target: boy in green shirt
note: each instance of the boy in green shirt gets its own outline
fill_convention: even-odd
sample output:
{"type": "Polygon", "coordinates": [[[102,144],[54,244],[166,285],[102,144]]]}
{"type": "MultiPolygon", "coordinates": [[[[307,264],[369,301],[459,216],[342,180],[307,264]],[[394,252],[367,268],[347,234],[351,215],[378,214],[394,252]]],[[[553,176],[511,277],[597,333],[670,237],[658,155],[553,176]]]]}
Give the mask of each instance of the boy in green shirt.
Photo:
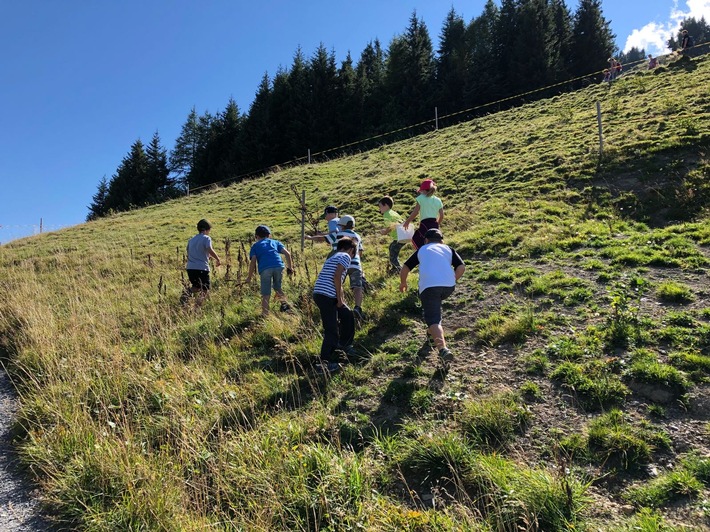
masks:
{"type": "Polygon", "coordinates": [[[389,233],[393,239],[389,246],[389,259],[393,274],[398,274],[401,269],[401,264],[398,257],[401,250],[405,243],[399,242],[397,238],[396,225],[401,224],[404,220],[396,211],[392,210],[393,204],[393,199],[389,196],[384,196],[379,200],[378,205],[379,209],[383,216],[384,220],[387,225],[380,233],[384,235],[389,233]]]}

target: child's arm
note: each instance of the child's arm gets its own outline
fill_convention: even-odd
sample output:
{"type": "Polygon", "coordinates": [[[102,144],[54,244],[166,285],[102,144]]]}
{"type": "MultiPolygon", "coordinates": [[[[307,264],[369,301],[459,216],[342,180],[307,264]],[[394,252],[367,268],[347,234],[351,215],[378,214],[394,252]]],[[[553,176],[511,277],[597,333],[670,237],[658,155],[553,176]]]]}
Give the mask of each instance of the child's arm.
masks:
{"type": "Polygon", "coordinates": [[[245,280],[245,283],[250,283],[256,273],[257,267],[257,260],[256,256],[252,256],[250,262],[248,272],[248,274],[245,280]]]}
{"type": "Polygon", "coordinates": [[[289,251],[285,248],[284,247],[282,252],[285,257],[286,257],[287,267],[287,273],[291,276],[294,272],[293,267],[292,256],[289,251]]]}
{"type": "Polygon", "coordinates": [[[342,264],[338,264],[333,278],[336,294],[336,300],[337,298],[336,306],[339,308],[346,306],[345,301],[343,288],[342,283],[342,274],[345,269],[342,264]]]}
{"type": "Polygon", "coordinates": [[[323,235],[319,234],[317,235],[305,235],[305,239],[307,240],[316,241],[322,241],[326,240],[326,235],[323,235]]]}
{"type": "Polygon", "coordinates": [[[213,258],[216,262],[216,266],[220,266],[221,262],[219,257],[216,253],[211,245],[208,251],[208,253],[209,257],[213,258]]]}
{"type": "Polygon", "coordinates": [[[410,223],[416,218],[420,211],[420,207],[419,203],[417,203],[412,212],[403,224],[404,229],[408,229],[410,223]]]}
{"type": "Polygon", "coordinates": [[[443,221],[444,217],[444,212],[443,207],[439,209],[438,221],[437,219],[437,221],[439,225],[441,225],[443,221]]]}

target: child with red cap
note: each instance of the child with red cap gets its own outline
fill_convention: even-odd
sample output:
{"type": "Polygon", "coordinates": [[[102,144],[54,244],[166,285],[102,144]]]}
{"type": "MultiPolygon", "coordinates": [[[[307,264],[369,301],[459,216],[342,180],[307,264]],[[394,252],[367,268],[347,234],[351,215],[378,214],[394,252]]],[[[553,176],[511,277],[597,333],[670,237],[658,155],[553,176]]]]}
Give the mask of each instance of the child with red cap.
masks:
{"type": "Polygon", "coordinates": [[[419,215],[420,217],[420,223],[418,228],[413,235],[412,242],[416,250],[424,244],[426,232],[430,229],[439,228],[444,218],[443,204],[442,200],[435,195],[437,188],[436,183],[431,179],[425,179],[422,182],[418,191],[419,194],[416,199],[417,203],[412,212],[402,225],[406,230],[412,221],[419,215]]]}

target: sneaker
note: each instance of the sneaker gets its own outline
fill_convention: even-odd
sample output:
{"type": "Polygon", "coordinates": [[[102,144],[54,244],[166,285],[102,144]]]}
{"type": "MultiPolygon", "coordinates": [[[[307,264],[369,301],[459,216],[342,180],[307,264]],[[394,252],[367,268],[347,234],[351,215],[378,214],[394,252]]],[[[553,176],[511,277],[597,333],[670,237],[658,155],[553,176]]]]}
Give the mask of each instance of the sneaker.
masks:
{"type": "Polygon", "coordinates": [[[290,310],[292,310],[291,309],[290,305],[286,302],[282,302],[280,306],[280,311],[282,312],[286,312],[290,310]]]}
{"type": "Polygon", "coordinates": [[[454,357],[452,352],[447,348],[441,348],[439,351],[439,356],[444,362],[448,362],[452,361],[454,357]]]}
{"type": "Polygon", "coordinates": [[[361,321],[365,319],[364,314],[360,306],[355,306],[353,309],[353,313],[356,319],[361,320],[361,321]]]}
{"type": "Polygon", "coordinates": [[[316,365],[316,372],[326,375],[330,374],[331,375],[339,372],[342,368],[341,363],[328,361],[323,360],[323,361],[316,365]]]}
{"type": "Polygon", "coordinates": [[[360,360],[361,356],[353,345],[349,345],[342,348],[342,350],[346,357],[348,361],[352,361],[351,362],[360,360]]]}

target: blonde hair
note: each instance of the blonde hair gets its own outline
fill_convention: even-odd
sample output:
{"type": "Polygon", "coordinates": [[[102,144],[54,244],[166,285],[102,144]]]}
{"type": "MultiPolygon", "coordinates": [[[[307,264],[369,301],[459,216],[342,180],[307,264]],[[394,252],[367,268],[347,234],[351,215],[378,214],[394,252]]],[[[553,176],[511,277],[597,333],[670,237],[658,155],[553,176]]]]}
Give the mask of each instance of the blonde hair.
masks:
{"type": "Polygon", "coordinates": [[[427,197],[431,197],[432,196],[436,193],[437,189],[436,185],[431,185],[431,187],[427,190],[425,194],[427,197]]]}

